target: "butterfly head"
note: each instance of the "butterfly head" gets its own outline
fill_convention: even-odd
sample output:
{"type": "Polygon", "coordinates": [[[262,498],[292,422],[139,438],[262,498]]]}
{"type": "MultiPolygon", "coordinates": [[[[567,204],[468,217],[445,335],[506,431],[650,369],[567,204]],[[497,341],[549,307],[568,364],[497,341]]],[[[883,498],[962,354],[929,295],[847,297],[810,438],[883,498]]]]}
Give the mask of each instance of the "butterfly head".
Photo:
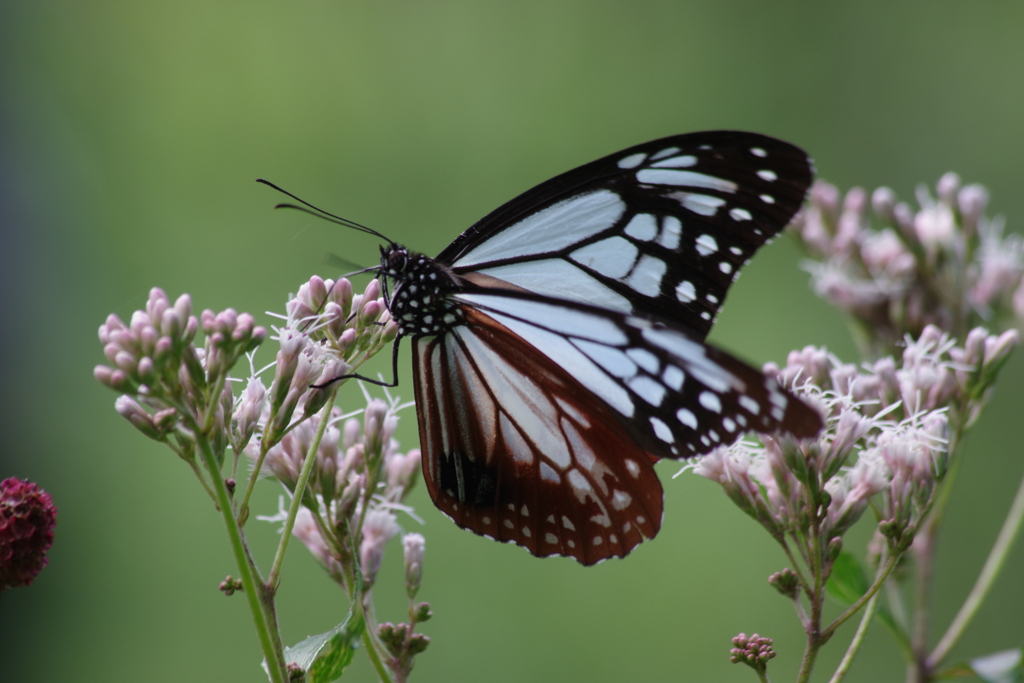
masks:
{"type": "Polygon", "coordinates": [[[400,334],[417,337],[438,335],[454,327],[464,323],[464,316],[458,303],[450,296],[457,286],[456,277],[439,262],[423,254],[411,252],[404,246],[392,243],[381,247],[381,263],[379,273],[382,279],[394,282],[394,289],[386,297],[390,312],[399,325],[400,334]]]}

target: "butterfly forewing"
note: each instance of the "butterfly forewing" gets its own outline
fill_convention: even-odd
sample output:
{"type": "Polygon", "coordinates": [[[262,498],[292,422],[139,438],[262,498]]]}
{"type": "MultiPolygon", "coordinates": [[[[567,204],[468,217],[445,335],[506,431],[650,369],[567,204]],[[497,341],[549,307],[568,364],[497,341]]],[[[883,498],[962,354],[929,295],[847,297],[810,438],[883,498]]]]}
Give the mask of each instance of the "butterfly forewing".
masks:
{"type": "Polygon", "coordinates": [[[466,307],[466,323],[442,335],[414,341],[414,376],[426,483],[434,503],[460,526],[498,540],[516,543],[538,556],[567,555],[587,564],[626,554],[645,538],[657,534],[662,515],[662,489],[647,455],[603,402],[550,358],[483,312],[466,307]]]}
{"type": "Polygon", "coordinates": [[[822,423],[819,414],[751,366],[688,335],[680,326],[566,301],[558,301],[519,292],[481,290],[457,294],[457,299],[488,314],[545,355],[607,405],[638,444],[658,457],[678,458],[707,453],[718,445],[731,443],[746,430],[771,431],[782,430],[801,437],[816,434],[822,423]]]}
{"type": "Polygon", "coordinates": [[[553,178],[507,203],[474,225],[439,255],[438,260],[469,279],[482,275],[545,296],[587,303],[622,312],[668,319],[689,328],[695,338],[704,339],[737,273],[760,246],[780,232],[798,210],[811,179],[811,162],[801,150],[784,142],[753,133],[714,131],[669,137],[629,148],[553,178]]]}

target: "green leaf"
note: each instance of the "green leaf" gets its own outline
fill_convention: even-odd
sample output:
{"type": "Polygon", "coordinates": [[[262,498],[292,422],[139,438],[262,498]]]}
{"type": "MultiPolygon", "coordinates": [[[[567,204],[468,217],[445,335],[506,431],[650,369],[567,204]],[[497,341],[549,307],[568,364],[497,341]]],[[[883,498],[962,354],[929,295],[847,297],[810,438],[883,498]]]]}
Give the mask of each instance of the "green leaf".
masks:
{"type": "MultiPolygon", "coordinates": [[[[341,678],[344,670],[351,662],[361,637],[365,625],[362,618],[353,619],[351,609],[345,620],[330,630],[321,634],[310,636],[291,647],[286,647],[284,651],[286,664],[298,664],[306,673],[304,680],[307,683],[330,683],[341,678]]],[[[266,661],[261,664],[266,672],[266,661]]]]}
{"type": "MultiPolygon", "coordinates": [[[[826,583],[826,592],[827,596],[843,605],[850,606],[863,596],[867,591],[869,587],[867,576],[859,560],[850,551],[842,550],[833,565],[832,571],[826,583]]],[[[906,641],[906,636],[901,627],[897,624],[890,611],[883,604],[879,604],[874,616],[885,625],[896,638],[902,641],[906,641]]]]}
{"type": "Polygon", "coordinates": [[[977,676],[988,683],[1017,683],[1021,681],[1024,670],[1022,663],[1024,659],[1021,647],[1009,650],[998,652],[971,660],[970,666],[977,676]]]}
{"type": "Polygon", "coordinates": [[[833,565],[831,573],[826,583],[826,592],[828,596],[842,604],[851,605],[864,595],[869,586],[865,573],[858,559],[850,551],[842,550],[833,565]]]}

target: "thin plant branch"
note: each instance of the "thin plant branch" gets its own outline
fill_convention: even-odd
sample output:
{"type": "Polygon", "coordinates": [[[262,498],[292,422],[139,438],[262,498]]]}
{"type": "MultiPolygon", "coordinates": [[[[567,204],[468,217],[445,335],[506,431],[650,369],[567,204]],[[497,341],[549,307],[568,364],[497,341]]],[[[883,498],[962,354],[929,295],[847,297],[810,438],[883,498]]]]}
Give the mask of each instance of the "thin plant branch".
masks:
{"type": "Polygon", "coordinates": [[[1023,478],[995,543],[975,584],[960,610],[941,639],[927,659],[928,666],[934,668],[940,664],[961,636],[991,589],[1008,556],[1014,542],[1024,523],[1024,480],[1023,478]]]}

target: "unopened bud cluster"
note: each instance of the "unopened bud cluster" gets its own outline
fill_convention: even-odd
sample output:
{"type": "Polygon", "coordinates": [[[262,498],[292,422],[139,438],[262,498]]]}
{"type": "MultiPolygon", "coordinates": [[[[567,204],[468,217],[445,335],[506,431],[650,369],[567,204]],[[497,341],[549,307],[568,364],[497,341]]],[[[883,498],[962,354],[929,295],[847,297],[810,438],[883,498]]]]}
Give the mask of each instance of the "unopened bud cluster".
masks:
{"type": "MultiPolygon", "coordinates": [[[[731,500],[779,540],[819,537],[818,551],[823,567],[829,567],[842,548],[842,536],[858,521],[876,495],[879,528],[894,550],[905,550],[928,509],[935,489],[947,470],[950,420],[963,430],[983,406],[997,371],[1018,341],[1016,330],[993,336],[978,328],[970,333],[964,348],[930,325],[915,342],[908,337],[900,364],[889,356],[861,368],[841,362],[823,349],[812,347],[790,353],[786,367],[767,365],[764,371],[824,414],[826,426],[816,438],[798,441],[787,435],[760,435],[760,444],[744,441],[712,452],[693,465],[694,472],[719,483],[731,500]]],[[[795,591],[795,584],[780,575],[772,582],[782,592],[795,591]]],[[[809,544],[804,554],[814,551],[809,544]]]]}
{"type": "Polygon", "coordinates": [[[807,208],[791,224],[815,262],[809,266],[817,293],[857,320],[873,356],[886,354],[908,334],[917,338],[930,323],[963,338],[969,328],[982,324],[997,328],[1012,327],[1024,314],[1024,244],[1018,235],[1003,236],[1003,219],[989,219],[985,214],[989,194],[981,185],[962,185],[958,175],[949,172],[938,181],[934,198],[924,185],[917,189],[918,210],[898,200],[893,190],[882,186],[870,196],[861,188],[852,188],[843,198],[837,188],[820,180],[812,187],[807,208]],[[869,203],[882,228],[872,228],[868,215],[869,203]]]}
{"type": "Polygon", "coordinates": [[[759,636],[756,632],[748,637],[745,633],[740,633],[732,639],[734,646],[730,651],[730,662],[735,663],[743,663],[755,669],[763,672],[769,660],[774,658],[776,654],[773,649],[773,639],[759,636]]]}
{"type": "Polygon", "coordinates": [[[123,394],[115,403],[116,410],[144,434],[159,441],[173,440],[175,449],[185,460],[194,458],[195,432],[200,431],[209,436],[214,451],[220,459],[230,440],[229,425],[235,422],[233,394],[227,380],[229,371],[240,358],[260,345],[266,337],[266,329],[256,326],[251,315],[228,309],[218,313],[205,309],[197,319],[192,313],[190,296],[182,295],[172,304],[160,288],[152,288],[145,310],[135,311],[128,324],[112,313],[100,327],[99,337],[110,365],[97,365],[93,373],[98,381],[123,394]],[[193,342],[199,330],[204,332],[204,345],[198,349],[193,342]]]}

